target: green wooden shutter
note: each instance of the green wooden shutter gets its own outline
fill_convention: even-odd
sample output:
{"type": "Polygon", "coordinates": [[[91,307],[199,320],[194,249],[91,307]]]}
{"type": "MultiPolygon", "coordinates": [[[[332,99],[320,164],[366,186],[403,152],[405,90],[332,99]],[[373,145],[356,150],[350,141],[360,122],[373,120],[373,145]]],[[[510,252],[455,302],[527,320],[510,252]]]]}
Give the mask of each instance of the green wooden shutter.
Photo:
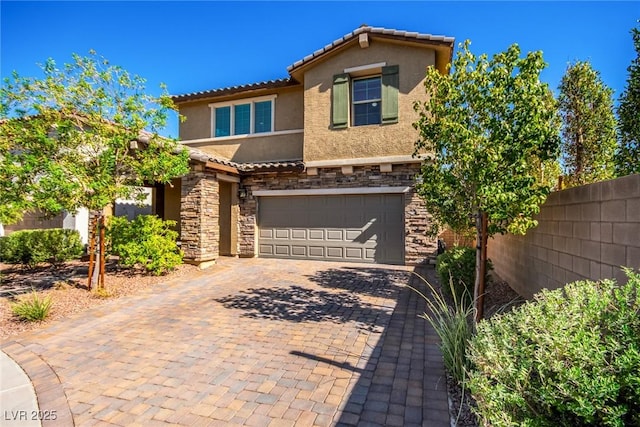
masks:
{"type": "Polygon", "coordinates": [[[332,124],[334,128],[342,128],[347,127],[348,123],[349,99],[349,74],[339,74],[334,76],[333,80],[332,99],[332,124]]]}
{"type": "Polygon", "coordinates": [[[382,68],[382,124],[393,123],[398,123],[398,99],[399,77],[399,68],[397,64],[392,66],[387,66],[382,68]]]}

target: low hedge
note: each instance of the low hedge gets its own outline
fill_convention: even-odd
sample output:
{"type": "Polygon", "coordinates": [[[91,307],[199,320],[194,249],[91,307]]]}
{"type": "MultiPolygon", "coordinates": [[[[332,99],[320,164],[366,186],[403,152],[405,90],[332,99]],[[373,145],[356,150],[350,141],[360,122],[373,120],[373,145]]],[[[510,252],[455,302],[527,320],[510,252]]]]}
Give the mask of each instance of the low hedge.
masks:
{"type": "Polygon", "coordinates": [[[46,262],[57,264],[74,259],[78,258],[83,254],[84,248],[79,234],[76,230],[60,229],[39,229],[37,230],[26,230],[18,231],[0,238],[0,260],[7,263],[14,264],[24,264],[33,266],[39,263],[46,262]]]}
{"type": "Polygon", "coordinates": [[[640,426],[640,274],[627,270],[628,282],[621,286],[612,280],[575,282],[560,289],[539,293],[533,300],[509,313],[479,323],[476,336],[471,341],[469,354],[473,368],[470,373],[469,387],[478,405],[478,412],[486,425],[499,426],[640,426]]]}

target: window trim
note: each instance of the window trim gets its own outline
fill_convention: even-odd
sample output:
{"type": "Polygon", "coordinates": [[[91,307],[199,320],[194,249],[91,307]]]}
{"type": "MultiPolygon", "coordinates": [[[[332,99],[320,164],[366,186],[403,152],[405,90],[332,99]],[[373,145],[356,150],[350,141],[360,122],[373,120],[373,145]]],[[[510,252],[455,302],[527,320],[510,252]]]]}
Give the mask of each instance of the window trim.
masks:
{"type": "Polygon", "coordinates": [[[263,96],[259,97],[237,99],[223,102],[209,103],[208,105],[210,108],[211,138],[216,139],[235,137],[249,135],[268,135],[275,132],[275,99],[277,98],[277,94],[263,96]],[[271,102],[271,132],[255,132],[255,103],[269,101],[271,102]],[[250,116],[249,133],[235,134],[235,106],[244,105],[249,103],[250,107],[250,116]],[[215,114],[217,108],[228,107],[230,107],[230,135],[224,136],[216,136],[215,131],[216,127],[215,114]]]}

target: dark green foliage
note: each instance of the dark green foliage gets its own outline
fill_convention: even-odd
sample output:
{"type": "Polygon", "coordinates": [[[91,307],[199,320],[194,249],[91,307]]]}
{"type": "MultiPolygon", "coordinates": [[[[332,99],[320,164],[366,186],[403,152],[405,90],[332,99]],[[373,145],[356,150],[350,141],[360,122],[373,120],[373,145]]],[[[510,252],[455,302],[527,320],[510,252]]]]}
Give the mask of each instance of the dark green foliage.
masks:
{"type": "Polygon", "coordinates": [[[46,229],[42,230],[28,230],[18,231],[4,237],[0,238],[0,259],[5,262],[15,264],[26,264],[32,266],[44,262],[48,262],[55,265],[67,261],[79,258],[83,252],[83,246],[78,232],[74,230],[62,229],[46,229]]]}
{"type": "Polygon", "coordinates": [[[476,336],[472,340],[469,354],[473,367],[470,376],[469,386],[477,402],[479,414],[488,426],[639,426],[640,421],[640,275],[627,269],[628,283],[620,286],[613,280],[576,282],[554,291],[545,290],[528,303],[507,314],[479,323],[476,336]]]}
{"type": "Polygon", "coordinates": [[[416,186],[419,195],[423,198],[432,217],[432,233],[445,225],[456,231],[465,231],[469,229],[472,216],[486,211],[489,216],[488,235],[507,232],[524,235],[527,230],[536,226],[537,222],[533,217],[537,214],[549,191],[544,179],[539,180],[541,163],[557,158],[559,119],[554,98],[547,85],[540,81],[539,76],[545,66],[541,52],[529,52],[523,58],[519,47],[515,44],[490,59],[485,55],[477,56],[471,52],[467,41],[458,48],[451,73],[442,74],[434,67],[428,67],[425,81],[426,101],[415,103],[414,107],[420,118],[414,125],[421,135],[415,146],[416,154],[427,153],[433,154],[421,166],[422,182],[416,186]]]}
{"type": "Polygon", "coordinates": [[[24,296],[10,306],[15,316],[27,321],[42,321],[47,317],[53,304],[51,296],[40,297],[34,290],[29,297],[24,296]]]}
{"type": "Polygon", "coordinates": [[[614,178],[614,153],[616,145],[615,131],[616,123],[613,111],[612,90],[606,86],[600,77],[599,73],[592,68],[590,63],[578,61],[568,67],[559,87],[559,110],[563,120],[562,135],[562,153],[566,179],[564,181],[567,186],[576,186],[614,178]]]}
{"type": "Polygon", "coordinates": [[[80,207],[100,211],[118,198],[128,199],[137,196],[136,187],[146,182],[168,183],[173,178],[188,173],[189,153],[174,140],[160,137],[158,133],[163,129],[174,105],[164,85],[159,96],[147,95],[144,78],[132,74],[92,52],[86,57],[74,54],[71,63],[60,65],[50,58],[42,66],[42,77],[24,77],[15,72],[6,78],[0,88],[0,222],[8,224],[18,221],[25,212],[36,210],[56,214],[62,210],[73,212],[80,207]]]}
{"type": "Polygon", "coordinates": [[[616,172],[618,176],[623,176],[635,173],[640,173],[640,28],[635,28],[631,30],[636,56],[632,61],[628,69],[629,74],[624,92],[622,93],[617,111],[618,117],[618,148],[615,159],[616,163],[616,172]]]}
{"type": "MultiPolygon", "coordinates": [[[[443,293],[451,297],[452,290],[455,293],[455,298],[466,305],[470,305],[473,299],[474,291],[476,260],[476,250],[472,248],[458,246],[450,249],[438,256],[437,261],[436,269],[443,293]]],[[[492,270],[492,262],[488,259],[486,273],[492,270]]],[[[484,280],[488,280],[488,276],[484,280]]]]}
{"type": "Polygon", "coordinates": [[[169,220],[165,221],[153,215],[139,215],[131,222],[125,217],[110,217],[107,232],[109,243],[109,250],[114,254],[119,256],[119,263],[124,266],[129,267],[141,266],[148,271],[158,275],[166,273],[182,263],[183,254],[179,249],[176,242],[179,233],[171,229],[177,222],[169,220]]]}

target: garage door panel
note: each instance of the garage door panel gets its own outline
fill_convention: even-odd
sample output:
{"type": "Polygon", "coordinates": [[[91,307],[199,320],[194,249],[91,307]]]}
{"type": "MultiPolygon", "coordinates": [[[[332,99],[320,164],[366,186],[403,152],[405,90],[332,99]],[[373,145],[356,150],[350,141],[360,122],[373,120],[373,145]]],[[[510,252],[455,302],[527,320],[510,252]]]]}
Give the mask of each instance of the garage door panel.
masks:
{"type": "Polygon", "coordinates": [[[289,255],[290,253],[290,246],[288,245],[275,245],[275,249],[274,254],[277,255],[289,255]]]}
{"type": "Polygon", "coordinates": [[[259,237],[259,255],[270,257],[315,259],[404,264],[404,231],[403,196],[399,194],[380,194],[378,195],[340,195],[318,196],[265,197],[259,199],[258,217],[259,237]]]}
{"type": "Polygon", "coordinates": [[[363,258],[363,248],[346,248],[345,254],[346,258],[360,260],[364,259],[363,258]]]}
{"type": "Polygon", "coordinates": [[[330,241],[337,240],[341,241],[344,240],[343,234],[343,230],[327,230],[326,233],[326,239],[330,241]]]}
{"type": "Polygon", "coordinates": [[[291,238],[294,239],[307,240],[307,230],[303,229],[294,229],[292,230],[291,231],[291,238]]]}
{"type": "Polygon", "coordinates": [[[301,257],[306,257],[307,255],[307,247],[305,246],[300,246],[292,245],[291,248],[291,252],[292,256],[301,257]]]}
{"type": "Polygon", "coordinates": [[[260,229],[259,236],[260,238],[271,239],[274,237],[274,230],[272,229],[266,228],[268,229],[260,229]]]}
{"type": "Polygon", "coordinates": [[[345,237],[347,241],[355,241],[358,237],[362,235],[362,230],[345,230],[345,237]]]}
{"type": "Polygon", "coordinates": [[[324,247],[314,246],[310,246],[309,249],[309,256],[313,258],[324,258],[325,256],[325,249],[324,247]]]}
{"type": "Polygon", "coordinates": [[[340,247],[327,247],[326,250],[327,257],[330,258],[340,259],[344,258],[344,248],[340,247]]]}
{"type": "Polygon", "coordinates": [[[290,236],[290,230],[288,229],[276,229],[274,238],[277,239],[286,239],[288,240],[290,236]]]}
{"type": "Polygon", "coordinates": [[[259,245],[259,251],[261,255],[274,255],[274,246],[272,245],[266,244],[263,244],[259,245]]]}
{"type": "Polygon", "coordinates": [[[312,240],[324,240],[325,238],[325,230],[311,229],[312,230],[308,230],[309,239],[312,240]]]}

